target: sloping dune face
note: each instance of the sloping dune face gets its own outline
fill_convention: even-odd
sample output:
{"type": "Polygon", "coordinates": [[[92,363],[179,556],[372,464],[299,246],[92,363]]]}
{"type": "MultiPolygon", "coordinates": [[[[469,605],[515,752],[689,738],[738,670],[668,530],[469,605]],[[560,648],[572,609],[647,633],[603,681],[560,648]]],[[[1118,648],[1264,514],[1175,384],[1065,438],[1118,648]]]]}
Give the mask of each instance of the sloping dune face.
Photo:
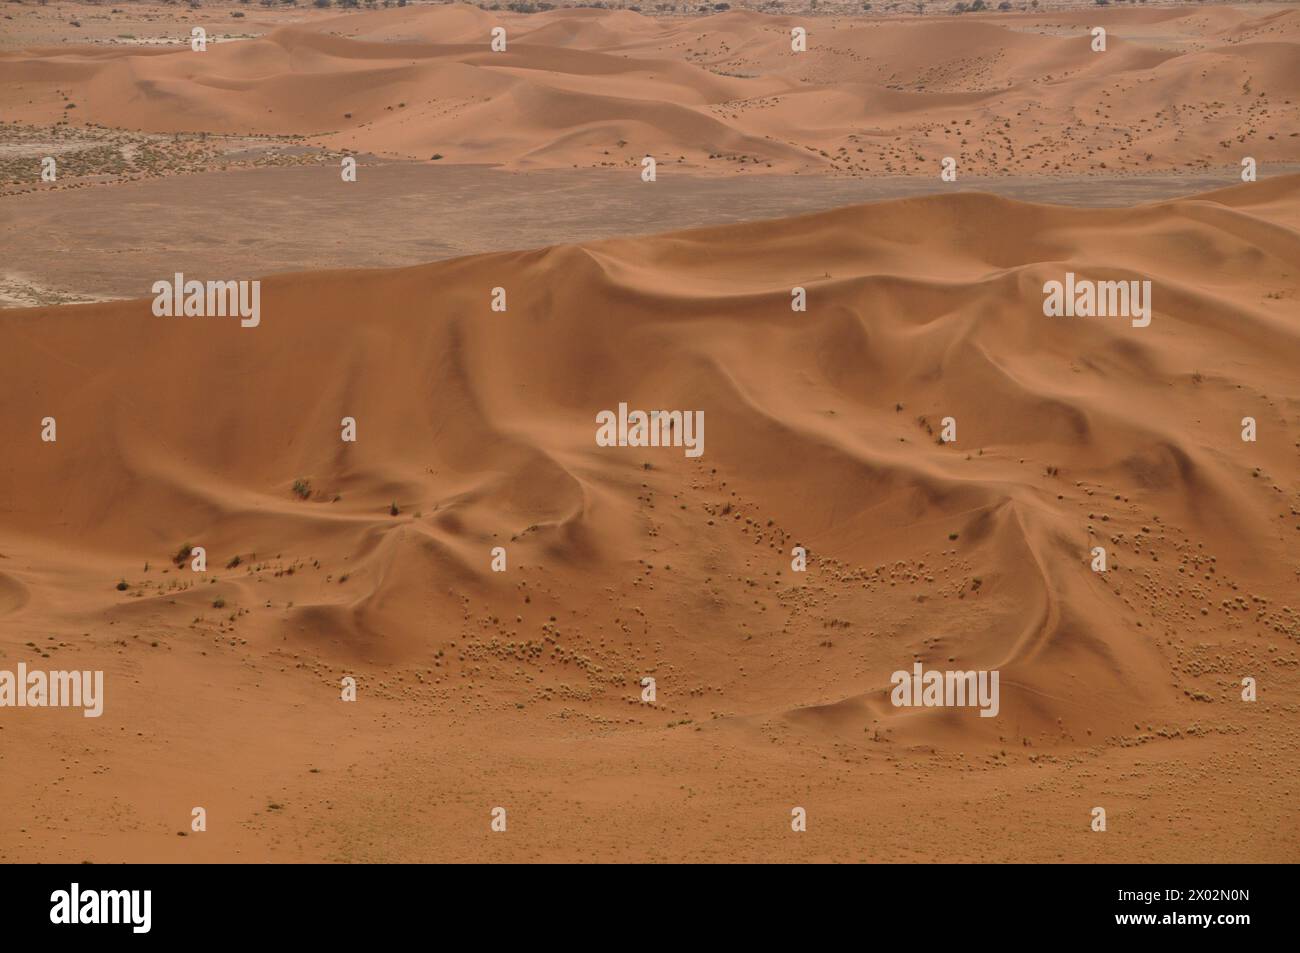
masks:
{"type": "Polygon", "coordinates": [[[0,482],[0,613],[9,632],[48,631],[52,620],[107,651],[125,629],[311,658],[324,685],[366,664],[416,671],[520,703],[623,710],[652,670],[697,720],[799,724],[860,741],[864,731],[912,743],[1073,748],[1125,739],[1138,726],[1230,723],[1242,675],[1270,679],[1295,662],[1300,621],[1294,609],[1300,493],[1296,480],[1300,176],[1129,210],[1071,210],[966,194],[854,207],[795,219],[464,259],[408,269],[272,277],[263,282],[257,327],[229,317],[155,317],[150,300],[4,313],[0,482]],[[1000,712],[898,707],[889,701],[891,674],[914,666],[1001,672],[1000,712]],[[1066,281],[1150,281],[1147,315],[1045,315],[1045,286],[1066,281]],[[633,409],[703,412],[704,424],[674,446],[601,446],[598,414],[633,409]],[[177,549],[203,545],[211,569],[199,585],[177,549]],[[57,441],[41,440],[45,417],[57,422],[57,441]]]}
{"type": "Polygon", "coordinates": [[[422,10],[381,11],[277,29],[258,39],[190,48],[49,49],[0,54],[0,109],[25,122],[69,121],[156,132],[299,134],[331,147],[426,160],[435,155],[454,163],[492,163],[514,168],[637,166],[646,155],[696,170],[935,174],[946,156],[971,174],[1107,173],[1236,165],[1244,154],[1263,162],[1294,161],[1300,114],[1300,13],[1293,9],[1113,10],[1084,15],[922,18],[870,23],[732,13],[700,19],[654,19],[623,11],[567,10],[525,17],[454,6],[422,10]],[[792,30],[807,30],[807,51],[792,50],[792,30]],[[1108,30],[1103,51],[1090,31],[1099,25],[1108,30]],[[497,28],[504,30],[504,50],[490,48],[497,28]]]}

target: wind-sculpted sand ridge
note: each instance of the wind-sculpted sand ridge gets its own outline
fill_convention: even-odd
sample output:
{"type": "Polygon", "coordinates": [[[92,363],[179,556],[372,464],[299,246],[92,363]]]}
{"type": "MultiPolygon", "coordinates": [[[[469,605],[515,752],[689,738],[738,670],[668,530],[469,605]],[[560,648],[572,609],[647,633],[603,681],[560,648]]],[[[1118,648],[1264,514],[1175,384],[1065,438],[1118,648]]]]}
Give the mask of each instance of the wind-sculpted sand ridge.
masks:
{"type": "MultiPolygon", "coordinates": [[[[315,672],[279,675],[326,703],[341,671],[420,672],[452,644],[478,662],[430,673],[495,700],[554,708],[556,684],[573,687],[573,661],[552,626],[586,641],[579,711],[625,710],[645,667],[702,689],[691,717],[758,726],[782,722],[857,745],[870,737],[944,747],[1080,749],[1154,722],[1227,727],[1241,674],[1278,679],[1296,660],[1300,618],[1286,603],[1297,576],[1300,329],[1296,324],[1299,176],[1128,210],[1036,206],[976,193],[888,202],[775,221],[468,258],[412,268],[267,277],[257,328],[230,318],[155,318],[148,300],[4,312],[0,439],[11,451],[0,473],[0,611],[11,638],[56,632],[82,657],[111,656],[121,632],[155,631],[177,653],[218,646],[254,661],[290,652],[315,672]],[[894,709],[888,679],[912,664],[1001,671],[1001,714],[984,720],[970,710],[894,709]],[[1152,281],[1152,320],[1044,316],[1043,285],[1064,275],[1152,281]],[[704,410],[706,449],[597,447],[595,414],[618,407],[704,410]],[[173,555],[184,544],[204,544],[211,566],[203,584],[173,555]],[[1251,672],[1186,663],[1203,650],[1256,660],[1251,672]],[[810,550],[807,574],[790,571],[793,546],[810,550]],[[1092,546],[1108,548],[1108,572],[1090,572],[1092,546]],[[57,418],[58,442],[41,443],[38,421],[57,418]],[[1257,417],[1261,439],[1242,442],[1242,417],[1257,417]],[[358,442],[340,442],[342,417],[357,419],[358,442]],[[509,571],[490,571],[494,546],[508,550],[509,571]],[[957,441],[939,442],[940,420],[955,417],[957,441]],[[508,311],[490,310],[494,287],[507,289],[508,311]],[[793,287],[806,288],[807,312],[791,311],[793,287]],[[510,665],[490,661],[508,643],[510,665]]],[[[440,717],[465,709],[442,689],[431,697],[440,717]]]]}
{"type": "Polygon", "coordinates": [[[1300,159],[1300,48],[1294,8],[1107,10],[1103,13],[930,17],[871,22],[734,12],[698,19],[651,18],[624,11],[560,10],[525,17],[451,6],[369,12],[278,27],[254,39],[215,43],[199,54],[186,47],[62,47],[0,53],[0,107],[8,118],[31,124],[64,121],[155,133],[304,136],[317,146],[427,161],[494,164],[513,169],[614,167],[635,170],[647,154],[668,168],[732,174],[743,171],[862,175],[935,174],[946,155],[966,174],[1129,174],[1235,166],[1245,155],[1267,164],[1300,159]],[[1110,30],[1105,52],[1093,51],[1089,29],[1100,21],[1110,30]],[[809,29],[808,52],[791,52],[790,30],[809,29]],[[507,28],[507,50],[490,50],[491,29],[507,28]]]}

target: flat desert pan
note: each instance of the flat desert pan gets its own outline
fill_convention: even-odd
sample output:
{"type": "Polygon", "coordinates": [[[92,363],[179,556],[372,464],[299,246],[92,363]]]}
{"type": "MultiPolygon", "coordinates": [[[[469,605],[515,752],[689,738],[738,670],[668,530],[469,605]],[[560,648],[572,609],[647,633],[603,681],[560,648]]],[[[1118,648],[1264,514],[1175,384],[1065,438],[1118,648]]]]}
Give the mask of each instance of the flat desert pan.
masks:
{"type": "MultiPolygon", "coordinates": [[[[524,173],[470,166],[362,160],[354,183],[342,184],[338,167],[327,163],[245,168],[153,177],[104,187],[34,188],[4,200],[0,242],[8,247],[0,282],[0,307],[19,307],[139,297],[162,275],[255,277],[263,273],[409,265],[491,251],[510,251],[803,214],[884,199],[934,194],[935,182],[918,176],[866,178],[792,176],[732,177],[665,174],[650,188],[638,175],[614,170],[542,170],[524,173]],[[77,243],[112,251],[90,257],[65,254],[69,221],[77,223],[77,243]]],[[[984,191],[1024,200],[1086,206],[1129,206],[1216,189],[1240,180],[1240,168],[1201,173],[1130,176],[964,177],[942,189],[946,192],[984,191]]],[[[1300,173],[1300,165],[1268,167],[1268,175],[1300,173]]]]}

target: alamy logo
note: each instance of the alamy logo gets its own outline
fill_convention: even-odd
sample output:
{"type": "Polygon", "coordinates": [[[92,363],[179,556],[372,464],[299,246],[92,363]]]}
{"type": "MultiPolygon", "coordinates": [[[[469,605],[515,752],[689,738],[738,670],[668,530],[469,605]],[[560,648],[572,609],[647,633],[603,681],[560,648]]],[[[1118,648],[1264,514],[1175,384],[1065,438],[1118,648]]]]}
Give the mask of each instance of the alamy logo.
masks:
{"type": "Polygon", "coordinates": [[[1043,284],[1044,299],[1043,312],[1045,316],[1088,317],[1129,317],[1133,327],[1147,327],[1151,322],[1151,280],[1095,281],[1077,278],[1073,272],[1067,272],[1064,281],[1048,281],[1043,284]]]}
{"type": "Polygon", "coordinates": [[[205,282],[197,280],[185,280],[183,273],[177,272],[172,281],[160,280],[153,284],[152,291],[155,296],[152,308],[154,316],[216,317],[239,316],[241,327],[257,327],[260,322],[260,280],[210,280],[205,282]]]}
{"type": "Polygon", "coordinates": [[[911,673],[904,670],[894,672],[890,681],[895,686],[891,694],[891,703],[897,707],[980,707],[980,717],[995,717],[999,710],[999,671],[924,671],[921,662],[916,662],[911,673]]]}
{"type": "Polygon", "coordinates": [[[84,717],[96,718],[102,715],[104,700],[104,671],[28,671],[26,664],[19,662],[16,672],[0,669],[0,707],[82,707],[84,717]]]}
{"type": "Polygon", "coordinates": [[[597,425],[596,444],[603,447],[684,447],[686,457],[700,457],[704,451],[704,411],[628,411],[627,403],[619,403],[617,415],[614,411],[602,410],[596,416],[597,425]]]}
{"type": "Polygon", "coordinates": [[[151,928],[151,890],[92,890],[82,891],[75,881],[68,890],[53,891],[51,897],[50,923],[61,925],[92,924],[130,924],[136,934],[148,933],[151,928]]]}

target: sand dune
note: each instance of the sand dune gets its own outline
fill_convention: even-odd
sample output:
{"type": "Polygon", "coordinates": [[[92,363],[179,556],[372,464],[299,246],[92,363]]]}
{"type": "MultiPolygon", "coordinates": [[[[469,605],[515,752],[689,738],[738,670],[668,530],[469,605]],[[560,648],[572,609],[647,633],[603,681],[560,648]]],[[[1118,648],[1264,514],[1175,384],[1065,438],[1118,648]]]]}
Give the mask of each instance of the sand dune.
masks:
{"type": "Polygon", "coordinates": [[[451,163],[492,163],[512,168],[637,167],[644,155],[695,170],[937,175],[941,158],[952,155],[968,174],[1141,172],[1234,165],[1247,153],[1262,162],[1293,161],[1300,106],[1296,9],[1120,10],[1083,14],[930,17],[870,23],[733,12],[700,19],[653,19],[626,11],[560,10],[525,17],[453,6],[371,12],[280,27],[258,38],[214,45],[200,55],[187,48],[63,47],[0,53],[0,110],[24,122],[68,121],[155,132],[301,135],[327,147],[451,163]],[[1106,52],[1093,52],[1088,29],[1100,20],[1110,30],[1106,52]],[[790,29],[798,25],[811,30],[807,53],[790,51],[790,29]],[[508,30],[508,51],[492,52],[487,45],[495,25],[508,30]]]}
{"type": "MultiPolygon", "coordinates": [[[[648,636],[670,659],[721,639],[729,658],[752,659],[759,694],[727,692],[732,710],[754,718],[857,699],[840,717],[910,737],[1081,745],[1120,734],[1155,708],[1178,712],[1194,682],[1174,668],[1168,647],[1240,625],[1242,636],[1293,655],[1299,619],[1280,637],[1258,622],[1295,581],[1296,320],[1297,176],[1191,199],[1125,210],[1066,209],[969,194],[861,206],[787,220],[472,258],[392,271],[315,273],[267,279],[260,327],[243,329],[235,319],[154,318],[148,300],[6,313],[3,440],[14,452],[2,473],[6,623],[17,626],[58,604],[82,626],[154,619],[184,639],[236,632],[257,651],[287,643],[340,667],[367,661],[413,667],[453,636],[539,646],[539,678],[557,661],[537,629],[554,612],[593,638],[630,610],[598,595],[642,576],[634,644],[648,636]],[[1002,670],[1005,722],[908,713],[881,704],[889,673],[916,658],[1002,670]],[[634,407],[703,408],[708,420],[706,454],[596,447],[593,419],[622,400],[634,407]],[[1150,278],[1155,288],[1153,321],[1044,317],[1042,284],[1068,271],[1103,279],[1150,278]],[[539,597],[521,626],[503,620],[480,632],[467,606],[500,604],[511,590],[539,597]],[[199,586],[168,562],[183,542],[204,542],[220,582],[199,586]],[[833,652],[807,662],[808,638],[833,613],[848,620],[833,652]],[[1107,576],[1088,571],[1091,546],[1109,546],[1116,564],[1107,576]],[[490,548],[505,545],[521,575],[490,573],[490,548]],[[789,572],[793,544],[815,554],[806,582],[789,572]],[[960,438],[945,446],[934,437],[941,417],[956,417],[960,438]],[[1240,417],[1252,415],[1268,438],[1243,444],[1240,417]],[[35,421],[57,418],[59,442],[41,445],[35,421]],[[358,419],[360,441],[340,443],[341,417],[358,419]],[[791,313],[791,287],[807,287],[809,312],[791,313]],[[491,288],[507,288],[509,312],[490,311],[491,288]],[[797,678],[773,660],[805,658],[797,678]]],[[[611,695],[629,692],[637,677],[625,659],[597,681],[611,695]]],[[[691,677],[709,684],[729,679],[705,662],[691,677]]]]}

